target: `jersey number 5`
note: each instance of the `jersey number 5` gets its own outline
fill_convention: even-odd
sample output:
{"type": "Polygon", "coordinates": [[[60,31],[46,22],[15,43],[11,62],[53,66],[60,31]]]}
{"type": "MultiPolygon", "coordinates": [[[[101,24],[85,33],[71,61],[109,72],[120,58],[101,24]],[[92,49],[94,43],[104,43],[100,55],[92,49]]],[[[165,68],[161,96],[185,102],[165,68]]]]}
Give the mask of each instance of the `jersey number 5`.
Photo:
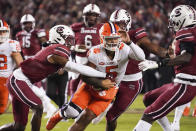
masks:
{"type": "MultiPolygon", "coordinates": [[[[111,69],[113,69],[118,68],[117,64],[116,66],[107,66],[106,69],[106,73],[110,73],[114,75],[113,76],[115,79],[117,76],[117,72],[112,72],[111,69]]],[[[99,94],[101,96],[106,96],[106,92],[103,90],[104,91],[100,91],[99,94]]]]}
{"type": "Polygon", "coordinates": [[[114,66],[107,66],[106,69],[106,73],[114,74],[113,75],[113,77],[116,78],[117,76],[117,72],[112,72],[111,70],[119,67],[118,66],[118,65],[114,66]]]}
{"type": "Polygon", "coordinates": [[[7,68],[7,56],[0,54],[0,70],[6,70],[7,68]]]}

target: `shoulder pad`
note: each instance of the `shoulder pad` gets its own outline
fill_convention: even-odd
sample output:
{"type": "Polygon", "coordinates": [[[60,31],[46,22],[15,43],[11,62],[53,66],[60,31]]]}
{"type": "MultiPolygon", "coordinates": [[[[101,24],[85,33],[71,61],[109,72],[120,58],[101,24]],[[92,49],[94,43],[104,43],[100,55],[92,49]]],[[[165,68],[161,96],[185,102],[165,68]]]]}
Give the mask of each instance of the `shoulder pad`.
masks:
{"type": "Polygon", "coordinates": [[[80,28],[84,26],[84,23],[75,23],[71,25],[72,30],[74,31],[78,31],[80,28]]]}
{"type": "Polygon", "coordinates": [[[185,29],[187,28],[179,30],[176,34],[176,40],[185,41],[192,41],[194,38],[194,36],[191,30],[189,29],[185,29]]]}

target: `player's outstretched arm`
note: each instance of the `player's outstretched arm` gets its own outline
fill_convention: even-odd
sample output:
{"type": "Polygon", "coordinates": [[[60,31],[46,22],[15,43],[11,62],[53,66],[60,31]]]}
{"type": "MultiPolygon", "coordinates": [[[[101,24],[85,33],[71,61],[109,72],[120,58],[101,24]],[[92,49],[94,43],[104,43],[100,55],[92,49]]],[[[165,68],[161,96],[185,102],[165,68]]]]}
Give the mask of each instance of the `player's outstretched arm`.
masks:
{"type": "Polygon", "coordinates": [[[162,47],[158,45],[160,44],[153,43],[148,37],[144,37],[142,38],[139,40],[138,40],[136,44],[143,48],[144,49],[145,49],[150,52],[154,54],[159,56],[160,57],[164,58],[169,57],[169,53],[173,52],[174,51],[170,48],[166,49],[167,48],[162,48],[162,47]]]}
{"type": "Polygon", "coordinates": [[[83,75],[91,77],[97,77],[104,78],[106,77],[106,73],[102,72],[96,70],[91,67],[76,63],[70,61],[66,58],[61,56],[55,55],[53,55],[49,57],[48,60],[49,62],[54,64],[65,65],[63,68],[64,70],[73,72],[82,74],[83,75]]]}
{"type": "Polygon", "coordinates": [[[192,58],[192,54],[188,53],[189,52],[185,52],[183,53],[180,55],[179,55],[172,59],[168,58],[166,58],[160,61],[155,61],[147,60],[143,61],[138,64],[140,70],[145,71],[149,69],[153,69],[166,66],[173,66],[178,65],[185,64],[189,62],[190,62],[191,58],[192,58]]]}

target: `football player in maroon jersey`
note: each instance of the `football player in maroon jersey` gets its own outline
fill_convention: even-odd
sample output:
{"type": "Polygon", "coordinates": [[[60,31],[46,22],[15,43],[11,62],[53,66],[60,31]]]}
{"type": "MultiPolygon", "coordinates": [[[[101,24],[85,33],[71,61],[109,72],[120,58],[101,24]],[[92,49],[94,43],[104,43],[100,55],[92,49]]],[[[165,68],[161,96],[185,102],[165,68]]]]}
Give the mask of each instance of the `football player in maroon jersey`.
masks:
{"type": "Polygon", "coordinates": [[[30,58],[28,57],[34,56],[37,52],[41,50],[42,44],[43,43],[47,41],[46,34],[45,30],[43,29],[36,29],[35,26],[35,18],[30,14],[25,14],[21,19],[20,23],[22,28],[22,31],[21,31],[16,34],[16,39],[19,41],[22,48],[22,52],[25,59],[30,58]]]}
{"type": "MultiPolygon", "coordinates": [[[[47,40],[46,35],[46,31],[43,29],[39,29],[35,28],[35,18],[30,14],[27,14],[23,15],[20,21],[21,26],[22,30],[16,34],[16,38],[20,43],[22,51],[22,54],[24,58],[25,59],[29,58],[33,56],[39,51],[42,49],[42,44],[46,42],[47,40]]],[[[40,90],[38,90],[38,94],[39,92],[43,95],[42,100],[44,108],[44,112],[47,112],[46,118],[48,117],[56,111],[56,110],[55,106],[51,104],[50,99],[46,94],[42,86],[42,82],[41,81],[37,83],[34,84],[39,87],[40,87],[40,90]]]]}
{"type": "MultiPolygon", "coordinates": [[[[99,30],[102,25],[103,24],[98,24],[97,21],[100,16],[100,12],[101,14],[99,7],[95,4],[89,4],[85,6],[83,10],[83,22],[77,23],[72,24],[71,27],[72,29],[75,33],[76,44],[75,47],[75,59],[76,63],[86,64],[87,63],[87,59],[86,55],[88,50],[93,46],[100,44],[99,35],[99,30]]],[[[79,74],[77,74],[71,73],[72,80],[70,82],[70,94],[72,95],[75,91],[80,80],[79,74]]]]}
{"type": "MultiPolygon", "coordinates": [[[[32,131],[40,131],[41,119],[43,110],[42,103],[39,96],[40,95],[35,92],[38,88],[32,84],[40,81],[45,78],[49,75],[57,71],[62,68],[67,71],[72,71],[86,75],[92,77],[100,77],[105,78],[107,73],[100,72],[90,67],[79,64],[69,61],[70,52],[70,48],[74,43],[74,32],[67,26],[61,25],[57,25],[52,28],[49,32],[49,40],[52,44],[52,45],[40,51],[34,56],[28,59],[21,63],[21,68],[17,69],[13,73],[9,78],[7,82],[7,86],[13,99],[12,101],[14,120],[15,122],[12,124],[8,124],[0,127],[0,131],[24,131],[28,120],[29,109],[32,109],[33,113],[31,122],[32,126],[32,131]]],[[[112,83],[110,80],[108,83],[112,83]]]]}
{"type": "Polygon", "coordinates": [[[185,104],[191,101],[196,95],[196,70],[195,66],[196,62],[196,45],[195,47],[196,41],[196,12],[194,8],[190,6],[186,5],[179,5],[173,9],[170,15],[169,22],[169,26],[174,30],[175,34],[175,41],[174,45],[175,57],[173,58],[167,58],[160,61],[152,61],[146,60],[140,63],[139,64],[139,68],[144,71],[150,69],[152,69],[167,66],[174,66],[176,76],[174,80],[174,85],[165,88],[164,86],[151,91],[145,94],[144,99],[144,104],[148,107],[144,111],[144,113],[141,119],[135,127],[133,131],[149,131],[151,127],[153,122],[158,119],[165,117],[168,113],[178,106],[185,104]],[[163,89],[165,91],[159,91],[163,89]]]}

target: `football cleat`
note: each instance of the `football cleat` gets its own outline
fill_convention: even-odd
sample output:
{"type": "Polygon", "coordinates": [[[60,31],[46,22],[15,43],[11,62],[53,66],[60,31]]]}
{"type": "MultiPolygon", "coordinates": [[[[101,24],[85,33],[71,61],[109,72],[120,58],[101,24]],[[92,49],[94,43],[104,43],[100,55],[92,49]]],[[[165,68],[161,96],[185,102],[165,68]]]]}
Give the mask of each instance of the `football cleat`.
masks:
{"type": "Polygon", "coordinates": [[[53,113],[52,118],[51,116],[47,122],[46,127],[47,130],[51,130],[55,127],[58,122],[60,122],[63,118],[60,113],[62,112],[60,110],[58,111],[54,114],[53,113]]]}

